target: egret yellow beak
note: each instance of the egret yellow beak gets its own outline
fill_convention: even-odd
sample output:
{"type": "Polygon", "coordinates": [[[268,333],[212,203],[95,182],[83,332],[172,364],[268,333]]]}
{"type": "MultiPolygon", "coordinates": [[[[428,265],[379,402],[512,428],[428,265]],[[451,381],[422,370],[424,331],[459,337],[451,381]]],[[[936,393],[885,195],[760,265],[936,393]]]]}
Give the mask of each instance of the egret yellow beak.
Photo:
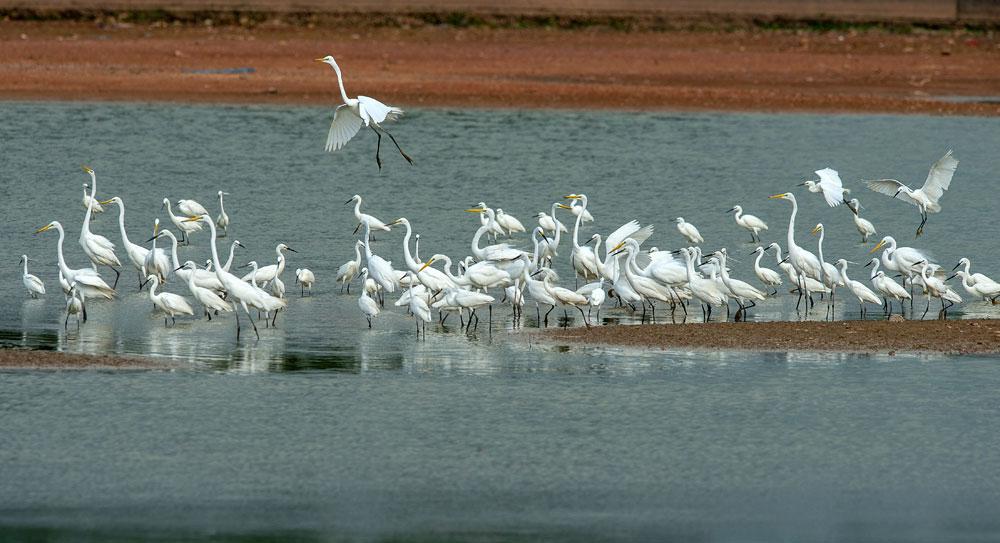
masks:
{"type": "Polygon", "coordinates": [[[617,251],[625,246],[625,242],[623,241],[618,244],[612,249],[612,252],[617,251]]]}
{"type": "Polygon", "coordinates": [[[418,274],[428,267],[432,265],[435,260],[435,259],[432,258],[423,264],[421,268],[417,271],[418,274]]]}
{"type": "Polygon", "coordinates": [[[567,199],[572,199],[576,200],[577,199],[581,199],[580,195],[572,194],[571,195],[567,195],[562,198],[567,199]]]}
{"type": "Polygon", "coordinates": [[[82,170],[87,173],[90,174],[94,173],[94,171],[89,167],[85,165],[82,165],[82,170]]]}
{"type": "Polygon", "coordinates": [[[485,211],[485,209],[481,208],[471,208],[473,209],[468,209],[464,210],[465,212],[476,213],[481,213],[485,211]]]}
{"type": "Polygon", "coordinates": [[[566,209],[568,210],[572,208],[570,207],[560,203],[561,204],[557,204],[557,207],[562,209],[566,209]]]}
{"type": "Polygon", "coordinates": [[[108,205],[112,203],[113,203],[113,199],[108,199],[110,200],[99,201],[98,203],[102,205],[108,205]]]}
{"type": "Polygon", "coordinates": [[[322,58],[317,58],[313,60],[320,62],[324,62],[324,59],[322,58]]]}
{"type": "Polygon", "coordinates": [[[782,194],[778,194],[770,196],[769,195],[769,199],[783,199],[785,196],[783,192],[782,194]]]}
{"type": "Polygon", "coordinates": [[[52,228],[52,227],[51,223],[40,228],[35,231],[35,234],[44,232],[52,228]]]}
{"type": "Polygon", "coordinates": [[[884,246],[885,242],[882,240],[868,252],[871,254],[875,252],[884,246]]]}
{"type": "Polygon", "coordinates": [[[821,229],[822,228],[818,225],[812,229],[811,234],[815,234],[819,232],[821,229]]]}
{"type": "Polygon", "coordinates": [[[201,220],[201,217],[196,216],[193,216],[186,218],[181,222],[197,222],[197,221],[201,220]]]}

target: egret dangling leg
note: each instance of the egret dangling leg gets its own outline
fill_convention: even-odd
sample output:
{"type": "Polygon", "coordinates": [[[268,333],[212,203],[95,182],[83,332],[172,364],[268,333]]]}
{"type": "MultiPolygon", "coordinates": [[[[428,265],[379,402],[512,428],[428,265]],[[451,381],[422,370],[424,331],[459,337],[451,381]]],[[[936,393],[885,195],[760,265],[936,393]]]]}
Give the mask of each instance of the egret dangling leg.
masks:
{"type": "Polygon", "coordinates": [[[372,131],[375,132],[378,138],[377,140],[376,153],[376,160],[379,171],[381,171],[382,166],[382,162],[380,158],[380,154],[381,134],[373,125],[369,125],[372,131]]]}

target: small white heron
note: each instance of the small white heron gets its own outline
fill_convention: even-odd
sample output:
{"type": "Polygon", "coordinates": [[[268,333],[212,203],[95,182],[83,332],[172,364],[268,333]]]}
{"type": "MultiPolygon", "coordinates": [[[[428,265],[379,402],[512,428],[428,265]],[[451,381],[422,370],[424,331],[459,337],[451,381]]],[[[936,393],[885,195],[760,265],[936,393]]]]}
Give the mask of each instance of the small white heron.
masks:
{"type": "Polygon", "coordinates": [[[949,189],[951,181],[959,163],[952,155],[952,151],[950,149],[944,156],[933,164],[922,187],[915,190],[895,179],[883,179],[867,181],[867,185],[871,190],[900,199],[917,207],[921,215],[921,222],[916,232],[917,237],[921,235],[929,213],[937,213],[942,210],[939,202],[945,191],[949,189]]]}

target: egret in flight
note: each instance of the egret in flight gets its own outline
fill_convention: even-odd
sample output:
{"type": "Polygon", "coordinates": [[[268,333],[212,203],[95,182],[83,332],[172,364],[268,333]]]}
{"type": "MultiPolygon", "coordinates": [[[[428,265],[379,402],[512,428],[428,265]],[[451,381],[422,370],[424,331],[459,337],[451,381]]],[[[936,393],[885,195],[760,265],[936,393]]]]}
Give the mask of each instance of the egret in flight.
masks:
{"type": "Polygon", "coordinates": [[[399,152],[408,163],[413,164],[413,160],[401,149],[393,135],[386,130],[381,124],[387,120],[394,121],[403,114],[403,110],[397,107],[389,106],[373,98],[359,95],[356,99],[349,98],[344,87],[342,72],[334,57],[329,55],[315,60],[330,65],[336,73],[342,99],[344,103],[336,108],[334,117],[327,138],[325,149],[330,152],[338,150],[346,145],[360,130],[363,125],[371,128],[378,137],[376,152],[376,163],[381,170],[382,162],[379,154],[382,135],[383,131],[392,141],[399,152]]]}
{"type": "Polygon", "coordinates": [[[866,181],[867,187],[874,191],[899,198],[906,202],[917,206],[922,218],[921,222],[916,232],[916,237],[921,235],[929,213],[937,213],[941,211],[939,201],[949,186],[959,163],[952,155],[952,151],[950,149],[943,157],[933,164],[922,187],[915,190],[895,179],[885,179],[866,181]]]}
{"type": "Polygon", "coordinates": [[[843,187],[840,177],[837,171],[830,168],[825,168],[814,172],[820,178],[817,180],[808,180],[798,185],[801,186],[806,186],[810,192],[817,193],[822,193],[827,203],[831,207],[835,207],[847,202],[844,198],[844,193],[847,192],[843,187]]]}

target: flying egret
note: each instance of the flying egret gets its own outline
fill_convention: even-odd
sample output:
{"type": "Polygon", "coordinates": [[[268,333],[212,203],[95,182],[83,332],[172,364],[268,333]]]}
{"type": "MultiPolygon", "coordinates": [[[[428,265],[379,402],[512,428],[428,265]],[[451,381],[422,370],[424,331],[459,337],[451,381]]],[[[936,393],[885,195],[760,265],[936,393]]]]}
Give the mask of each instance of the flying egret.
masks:
{"type": "MultiPolygon", "coordinates": [[[[209,226],[211,233],[211,245],[214,268],[217,277],[224,287],[228,297],[240,304],[251,323],[259,340],[259,333],[249,311],[250,306],[266,312],[274,311],[286,307],[287,302],[269,295],[265,292],[248,284],[226,270],[222,265],[219,259],[217,245],[217,232],[215,224],[209,215],[203,215],[199,217],[192,217],[185,220],[190,222],[199,221],[209,226]]],[[[237,327],[237,340],[241,330],[238,311],[234,311],[237,327]]]]}
{"type": "Polygon", "coordinates": [[[64,322],[64,329],[68,328],[68,321],[71,315],[76,315],[77,319],[77,327],[79,330],[81,315],[85,316],[85,302],[83,296],[74,281],[69,287],[66,302],[66,316],[64,322]]]}
{"type": "Polygon", "coordinates": [[[840,275],[845,285],[859,301],[861,313],[861,318],[864,319],[866,312],[865,304],[869,303],[874,304],[882,304],[882,300],[870,289],[865,285],[858,281],[850,279],[847,274],[847,270],[848,262],[842,258],[837,261],[839,268],[840,275]]]}
{"type": "Polygon", "coordinates": [[[64,258],[63,248],[65,233],[61,223],[53,221],[35,231],[36,235],[54,228],[58,231],[59,235],[57,247],[57,253],[60,271],[68,283],[77,283],[77,287],[87,299],[102,297],[109,300],[114,298],[114,291],[99,275],[93,268],[70,269],[64,258]]]}
{"type": "Polygon", "coordinates": [[[87,183],[83,183],[83,197],[82,201],[84,209],[92,209],[92,213],[98,214],[103,213],[105,210],[101,203],[97,202],[88,192],[90,185],[87,183]]]}
{"type": "Polygon", "coordinates": [[[203,305],[205,314],[210,321],[212,311],[232,312],[233,308],[231,304],[220,297],[214,290],[200,286],[196,283],[195,279],[197,271],[205,271],[197,268],[196,264],[192,261],[188,260],[182,266],[178,266],[175,270],[179,277],[185,278],[189,290],[196,301],[203,305]],[[188,272],[182,275],[181,272],[188,272]]]}
{"type": "Polygon", "coordinates": [[[44,295],[46,292],[43,282],[36,276],[28,272],[28,259],[27,255],[21,255],[21,261],[24,265],[22,279],[23,284],[32,298],[37,298],[38,295],[44,295]]]}
{"type": "MultiPolygon", "coordinates": [[[[766,251],[763,246],[758,246],[750,255],[757,254],[756,258],[754,262],[754,272],[758,279],[766,286],[775,290],[772,294],[777,294],[777,287],[783,283],[779,273],[769,268],[760,266],[760,263],[766,251]]],[[[769,249],[777,244],[773,243],[767,247],[769,249]]],[[[780,251],[780,245],[777,249],[780,251]]]]}
{"type": "Polygon", "coordinates": [[[739,205],[735,205],[725,213],[734,212],[734,217],[737,224],[751,232],[751,242],[760,242],[759,233],[768,229],[767,224],[756,216],[743,213],[743,208],[739,205]]]}
{"type": "Polygon", "coordinates": [[[200,222],[191,222],[187,217],[174,215],[169,198],[164,198],[162,202],[161,210],[165,208],[171,221],[182,234],[181,243],[189,244],[189,235],[202,230],[202,226],[200,222]]]}
{"type": "Polygon", "coordinates": [[[343,292],[345,284],[349,295],[350,284],[358,275],[361,268],[361,260],[360,249],[365,244],[359,240],[354,243],[355,258],[346,262],[339,267],[337,272],[336,281],[341,283],[341,292],[343,292]]]}
{"type": "Polygon", "coordinates": [[[847,192],[843,187],[842,181],[837,171],[830,168],[825,168],[814,172],[820,178],[817,180],[808,180],[798,185],[801,186],[806,186],[811,193],[822,193],[827,204],[831,207],[835,207],[845,202],[844,193],[847,192]]]}
{"type": "Polygon", "coordinates": [[[216,219],[216,226],[223,231],[222,237],[228,236],[228,226],[230,223],[230,219],[224,208],[223,196],[230,194],[220,190],[217,194],[219,199],[220,212],[216,219]]]}
{"type": "Polygon", "coordinates": [[[400,147],[392,134],[383,127],[382,123],[386,121],[395,121],[403,114],[403,110],[397,107],[389,106],[373,98],[359,95],[357,99],[352,99],[347,96],[340,67],[332,56],[328,55],[315,60],[330,65],[336,73],[341,96],[344,103],[336,108],[333,120],[326,140],[325,151],[332,152],[338,150],[346,145],[359,131],[363,125],[371,128],[378,137],[376,152],[376,161],[380,171],[382,163],[379,153],[382,135],[382,131],[389,136],[401,155],[408,163],[413,164],[413,160],[400,147]]]}
{"type": "Polygon", "coordinates": [[[805,287],[805,278],[821,279],[821,263],[816,255],[796,244],[794,238],[795,219],[798,211],[796,197],[791,193],[783,193],[770,196],[771,199],[780,199],[789,200],[792,204],[792,211],[790,216],[787,234],[788,258],[799,279],[799,299],[795,308],[798,309],[803,296],[808,297],[808,291],[805,287]]]}
{"type": "Polygon", "coordinates": [[[176,202],[178,210],[181,214],[189,217],[194,216],[206,215],[208,212],[200,203],[192,199],[181,199],[176,202]]]}
{"type": "Polygon", "coordinates": [[[921,222],[916,232],[918,238],[922,233],[929,213],[937,213],[941,211],[939,200],[948,189],[958,165],[959,161],[952,156],[952,152],[950,149],[944,156],[932,165],[922,187],[915,190],[895,179],[883,179],[867,181],[867,185],[871,190],[900,199],[917,207],[921,215],[921,222]]]}
{"type": "Polygon", "coordinates": [[[869,237],[875,234],[876,230],[873,224],[869,221],[863,218],[861,218],[859,212],[861,207],[858,199],[854,198],[848,202],[848,207],[852,212],[854,224],[862,237],[862,243],[867,243],[869,237]]]}
{"type": "Polygon", "coordinates": [[[516,232],[526,232],[524,225],[514,216],[506,213],[500,208],[496,208],[496,221],[500,227],[504,229],[509,237],[516,232]]]}
{"type": "Polygon", "coordinates": [[[296,283],[300,284],[300,296],[304,298],[304,292],[307,288],[310,292],[310,296],[312,296],[312,288],[315,281],[315,276],[313,272],[307,268],[301,268],[295,270],[296,283]]]}
{"type": "Polygon", "coordinates": [[[90,206],[85,215],[79,239],[80,244],[95,269],[100,265],[107,266],[115,272],[116,278],[112,288],[116,287],[120,274],[121,263],[115,254],[115,245],[105,237],[91,232],[90,223],[94,204],[97,203],[96,196],[96,175],[93,169],[83,165],[83,170],[91,176],[91,193],[90,206]]]}
{"type": "Polygon", "coordinates": [[[167,318],[170,317],[172,324],[176,323],[175,315],[188,315],[193,316],[194,311],[187,300],[179,295],[167,292],[159,293],[155,292],[160,283],[158,276],[154,275],[149,275],[146,280],[151,283],[149,290],[149,297],[155,307],[164,313],[164,325],[167,326],[167,318]]]}
{"type": "Polygon", "coordinates": [[[681,235],[687,239],[689,243],[697,245],[698,244],[704,243],[704,240],[696,227],[692,224],[685,221],[683,217],[677,217],[675,220],[677,228],[681,235]]]}

